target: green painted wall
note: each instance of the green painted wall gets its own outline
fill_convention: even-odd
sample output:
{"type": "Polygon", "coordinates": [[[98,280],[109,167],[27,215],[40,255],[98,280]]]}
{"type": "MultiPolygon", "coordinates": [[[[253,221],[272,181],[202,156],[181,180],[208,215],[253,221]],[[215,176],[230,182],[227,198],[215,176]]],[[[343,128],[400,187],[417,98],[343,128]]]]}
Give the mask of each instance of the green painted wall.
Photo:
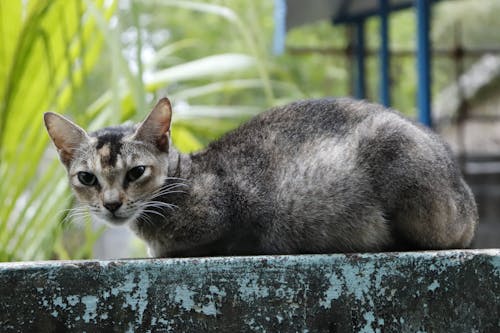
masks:
{"type": "Polygon", "coordinates": [[[500,325],[500,250],[461,251],[369,254],[242,257],[177,259],[11,263],[0,264],[0,326],[2,332],[100,331],[123,332],[498,332],[500,325]]]}

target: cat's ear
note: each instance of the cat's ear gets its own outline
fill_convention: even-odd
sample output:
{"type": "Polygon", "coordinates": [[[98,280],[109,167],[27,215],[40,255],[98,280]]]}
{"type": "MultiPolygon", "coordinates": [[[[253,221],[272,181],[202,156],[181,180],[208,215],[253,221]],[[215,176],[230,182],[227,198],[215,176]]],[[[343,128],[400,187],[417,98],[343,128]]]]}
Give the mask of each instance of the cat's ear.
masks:
{"type": "Polygon", "coordinates": [[[55,113],[49,112],[44,114],[44,122],[50,137],[57,149],[61,160],[66,167],[69,167],[69,164],[73,157],[75,150],[84,142],[89,140],[87,133],[77,125],[64,117],[55,113]]]}
{"type": "Polygon", "coordinates": [[[135,140],[147,142],[154,144],[160,151],[168,152],[169,144],[169,139],[171,119],[172,114],[170,101],[166,98],[162,98],[156,105],[147,117],[139,126],[134,135],[135,140]]]}

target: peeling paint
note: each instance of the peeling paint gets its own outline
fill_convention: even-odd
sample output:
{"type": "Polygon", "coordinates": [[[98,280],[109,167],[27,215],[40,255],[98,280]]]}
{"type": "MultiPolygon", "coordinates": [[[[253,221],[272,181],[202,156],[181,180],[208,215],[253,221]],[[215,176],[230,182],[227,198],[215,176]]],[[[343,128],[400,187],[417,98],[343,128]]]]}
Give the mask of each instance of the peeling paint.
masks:
{"type": "Polygon", "coordinates": [[[364,318],[366,322],[364,327],[358,332],[363,333],[371,333],[375,332],[372,327],[372,323],[375,322],[375,318],[372,311],[363,314],[363,318],[364,318]]]}
{"type": "Polygon", "coordinates": [[[196,293],[190,290],[187,286],[183,285],[181,286],[177,286],[175,289],[175,296],[174,298],[175,302],[187,311],[191,311],[194,307],[194,304],[193,297],[196,293]]]}
{"type": "Polygon", "coordinates": [[[71,295],[66,297],[67,302],[70,306],[74,306],[78,303],[80,302],[80,296],[75,295],[71,295]]]}
{"type": "Polygon", "coordinates": [[[498,256],[492,256],[490,259],[490,261],[492,265],[495,269],[495,274],[498,276],[500,276],[500,256],[496,255],[498,256]]]}
{"type": "Polygon", "coordinates": [[[440,287],[440,283],[436,280],[434,280],[428,287],[427,289],[430,291],[434,292],[436,289],[440,287]]]}
{"type": "Polygon", "coordinates": [[[3,332],[65,330],[83,332],[95,331],[96,326],[103,331],[138,332],[202,332],[207,331],[234,332],[237,327],[244,331],[281,332],[355,331],[360,332],[402,331],[423,332],[448,331],[464,332],[495,331],[500,324],[500,250],[368,254],[241,257],[137,260],[48,262],[0,264],[0,296],[0,323],[3,332]]]}
{"type": "Polygon", "coordinates": [[[201,310],[201,314],[202,313],[208,316],[215,316],[217,315],[217,311],[214,303],[212,302],[211,302],[207,304],[202,306],[201,310]]]}
{"type": "Polygon", "coordinates": [[[237,279],[236,283],[239,285],[239,293],[242,298],[247,300],[268,297],[269,295],[269,288],[265,286],[260,286],[258,283],[258,276],[255,274],[248,274],[250,275],[237,279]]]}
{"type": "Polygon", "coordinates": [[[98,298],[94,296],[88,295],[86,296],[81,297],[81,301],[85,306],[84,315],[83,313],[82,319],[87,323],[91,322],[92,320],[94,323],[97,316],[97,306],[98,298]]]}
{"type": "Polygon", "coordinates": [[[321,307],[325,308],[326,309],[330,309],[331,307],[331,302],[340,298],[342,290],[343,283],[342,282],[334,272],[329,278],[329,286],[324,295],[323,299],[321,299],[319,303],[321,307]]]}

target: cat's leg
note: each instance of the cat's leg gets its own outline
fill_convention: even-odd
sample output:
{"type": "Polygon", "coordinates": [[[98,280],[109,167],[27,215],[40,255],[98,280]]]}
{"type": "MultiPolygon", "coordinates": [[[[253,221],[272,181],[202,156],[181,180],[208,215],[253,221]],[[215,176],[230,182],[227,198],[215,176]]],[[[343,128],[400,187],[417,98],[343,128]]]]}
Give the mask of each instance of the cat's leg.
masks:
{"type": "Polygon", "coordinates": [[[396,239],[403,245],[405,241],[409,243],[408,248],[433,249],[464,248],[470,245],[477,223],[477,214],[469,188],[464,187],[459,191],[447,191],[441,188],[433,189],[426,187],[416,187],[412,195],[402,198],[394,214],[394,227],[396,239]]]}

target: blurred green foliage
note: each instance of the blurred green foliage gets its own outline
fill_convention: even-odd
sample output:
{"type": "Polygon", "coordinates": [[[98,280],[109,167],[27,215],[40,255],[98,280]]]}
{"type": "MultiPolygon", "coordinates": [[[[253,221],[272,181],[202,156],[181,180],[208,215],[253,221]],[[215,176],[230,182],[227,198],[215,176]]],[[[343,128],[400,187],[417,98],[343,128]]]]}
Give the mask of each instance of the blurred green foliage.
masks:
{"type": "MultiPolygon", "coordinates": [[[[46,154],[48,138],[42,125],[42,112],[50,110],[65,113],[75,106],[75,96],[85,87],[84,78],[98,60],[103,40],[92,17],[84,18],[85,8],[79,1],[1,1],[0,6],[0,174],[1,180],[0,185],[0,260],[12,260],[50,258],[54,255],[54,249],[61,246],[61,233],[60,222],[64,216],[65,209],[72,205],[63,170],[57,162],[46,154]]],[[[114,6],[106,6],[103,1],[96,1],[95,5],[107,20],[114,11],[114,6]]]]}
{"type": "MultiPolygon", "coordinates": [[[[197,150],[258,112],[271,106],[302,98],[350,95],[350,62],[345,57],[318,54],[294,55],[289,53],[279,56],[272,55],[273,17],[273,1],[267,0],[120,0],[17,0],[0,2],[0,180],[0,261],[57,258],[92,258],[92,244],[101,233],[90,225],[88,216],[80,210],[70,210],[74,206],[63,168],[58,162],[42,123],[42,112],[53,111],[68,115],[85,128],[91,130],[129,120],[140,121],[159,97],[168,96],[174,104],[173,140],[176,147],[187,152],[197,150]],[[65,227],[74,223],[83,226],[78,229],[65,227]]],[[[492,45],[496,40],[500,2],[493,0],[483,0],[480,8],[474,0],[462,1],[443,1],[435,6],[433,41],[436,46],[451,46],[458,22],[463,22],[463,42],[472,46],[492,45]]],[[[287,47],[346,47],[348,31],[345,26],[333,26],[328,22],[318,22],[290,31],[287,38],[287,47]]],[[[391,67],[393,105],[410,116],[415,110],[415,63],[412,57],[393,58],[391,67]]],[[[415,42],[415,14],[409,10],[390,16],[391,49],[413,49],[415,42]]],[[[452,62],[438,59],[434,71],[434,93],[454,80],[452,62]]],[[[368,99],[378,100],[378,62],[375,55],[367,60],[368,99]]],[[[378,47],[378,22],[375,17],[367,22],[367,43],[370,50],[378,47]]]]}

